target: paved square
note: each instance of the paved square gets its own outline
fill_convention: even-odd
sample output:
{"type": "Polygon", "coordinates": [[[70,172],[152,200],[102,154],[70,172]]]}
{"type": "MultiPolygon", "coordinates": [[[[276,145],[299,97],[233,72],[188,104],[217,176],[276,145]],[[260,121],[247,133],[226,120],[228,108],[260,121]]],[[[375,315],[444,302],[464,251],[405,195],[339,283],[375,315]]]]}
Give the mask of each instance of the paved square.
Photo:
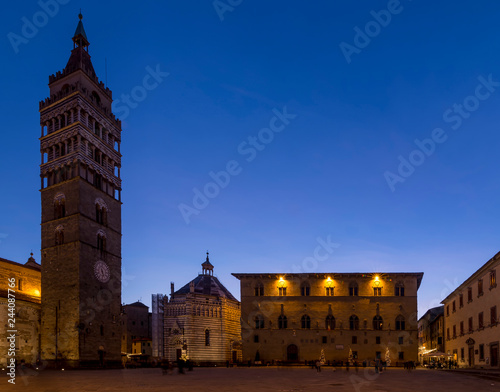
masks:
{"type": "Polygon", "coordinates": [[[467,375],[431,370],[420,369],[409,372],[401,368],[389,369],[381,374],[375,374],[373,368],[356,371],[335,370],[326,367],[319,373],[309,368],[243,368],[195,368],[194,371],[179,375],[176,370],[171,375],[163,375],[161,369],[146,369],[57,371],[48,370],[40,372],[38,376],[17,377],[15,385],[8,384],[6,377],[0,377],[0,391],[47,392],[114,391],[145,391],[149,392],[166,391],[185,392],[208,391],[226,392],[247,391],[310,391],[318,392],[322,391],[385,392],[431,392],[462,391],[467,392],[476,391],[487,392],[500,390],[500,382],[487,380],[467,375]]]}

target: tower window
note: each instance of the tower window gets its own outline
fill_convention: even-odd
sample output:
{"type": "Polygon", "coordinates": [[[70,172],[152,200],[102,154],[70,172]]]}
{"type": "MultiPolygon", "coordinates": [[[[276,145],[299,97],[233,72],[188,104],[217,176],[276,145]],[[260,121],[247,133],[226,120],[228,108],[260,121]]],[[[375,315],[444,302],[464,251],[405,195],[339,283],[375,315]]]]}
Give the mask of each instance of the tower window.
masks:
{"type": "Polygon", "coordinates": [[[22,280],[20,277],[18,280],[18,290],[21,291],[23,286],[22,284],[22,280]]]}
{"type": "Polygon", "coordinates": [[[56,246],[65,244],[64,243],[64,230],[62,225],[60,225],[56,228],[55,233],[55,244],[56,246]]]}
{"type": "Polygon", "coordinates": [[[94,186],[99,189],[101,190],[102,188],[102,176],[96,173],[95,175],[94,173],[94,186]]]}
{"type": "Polygon", "coordinates": [[[101,101],[100,97],[96,91],[93,91],[91,95],[92,101],[96,103],[99,107],[101,102],[101,101]]]}
{"type": "Polygon", "coordinates": [[[307,283],[303,283],[301,286],[301,296],[309,296],[310,294],[310,285],[307,283]]]}
{"type": "Polygon", "coordinates": [[[96,222],[102,225],[107,225],[107,210],[105,207],[98,204],[96,204],[96,222]]]}
{"type": "Polygon", "coordinates": [[[97,236],[97,247],[99,251],[101,258],[104,258],[106,250],[106,237],[104,233],[100,232],[97,236]]]}
{"type": "Polygon", "coordinates": [[[254,291],[255,296],[263,296],[264,294],[264,287],[262,283],[259,283],[255,286],[254,291]]]}
{"type": "Polygon", "coordinates": [[[205,331],[205,346],[210,346],[210,332],[207,328],[205,331]]]}
{"type": "Polygon", "coordinates": [[[56,195],[55,199],[54,200],[54,219],[59,219],[64,218],[66,213],[65,206],[65,197],[63,193],[56,195]]]}

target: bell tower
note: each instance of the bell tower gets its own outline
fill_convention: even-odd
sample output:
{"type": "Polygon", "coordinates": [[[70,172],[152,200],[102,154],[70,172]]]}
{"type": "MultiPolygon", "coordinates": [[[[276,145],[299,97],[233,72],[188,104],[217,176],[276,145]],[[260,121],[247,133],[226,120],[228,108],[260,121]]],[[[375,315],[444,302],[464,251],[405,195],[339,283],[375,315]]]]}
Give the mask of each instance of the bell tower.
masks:
{"type": "Polygon", "coordinates": [[[121,327],[119,322],[121,309],[121,183],[120,173],[121,161],[120,147],[121,137],[121,123],[111,112],[112,93],[96,76],[89,52],[89,44],[80,15],[73,39],[73,49],[65,68],[49,77],[50,96],[39,103],[41,132],[40,142],[41,160],[40,166],[42,217],[41,221],[42,241],[42,311],[41,358],[54,366],[78,367],[93,366],[113,366],[121,364],[121,327]]]}

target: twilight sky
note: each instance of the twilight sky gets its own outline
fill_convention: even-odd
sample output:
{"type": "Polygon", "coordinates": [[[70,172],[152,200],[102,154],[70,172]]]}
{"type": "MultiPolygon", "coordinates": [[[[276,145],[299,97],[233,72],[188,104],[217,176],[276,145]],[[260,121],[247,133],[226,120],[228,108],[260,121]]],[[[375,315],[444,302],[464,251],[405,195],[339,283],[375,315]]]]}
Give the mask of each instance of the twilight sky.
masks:
{"type": "Polygon", "coordinates": [[[141,300],[150,306],[152,293],[169,293],[171,280],[179,288],[200,273],[207,249],[219,280],[239,299],[239,282],[231,272],[425,272],[419,295],[420,316],[500,250],[498,236],[500,182],[498,152],[500,145],[500,2],[492,0],[423,2],[419,1],[276,1],[244,0],[139,2],[54,0],[9,2],[0,16],[2,69],[2,113],[0,185],[0,257],[24,263],[32,250],[40,262],[39,125],[38,102],[48,96],[48,76],[64,68],[69,56],[81,6],[95,71],[105,83],[113,90],[115,114],[122,119],[123,283],[122,303],[141,300]]]}

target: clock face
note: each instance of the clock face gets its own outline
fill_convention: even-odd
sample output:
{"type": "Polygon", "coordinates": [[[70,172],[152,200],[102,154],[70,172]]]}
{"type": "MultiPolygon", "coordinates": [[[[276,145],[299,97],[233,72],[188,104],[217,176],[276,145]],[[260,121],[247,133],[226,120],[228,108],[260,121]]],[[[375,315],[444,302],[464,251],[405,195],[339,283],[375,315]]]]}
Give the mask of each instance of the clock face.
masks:
{"type": "Polygon", "coordinates": [[[94,272],[96,277],[100,282],[105,283],[109,281],[110,277],[110,271],[108,265],[103,261],[97,261],[94,267],[94,272]]]}

